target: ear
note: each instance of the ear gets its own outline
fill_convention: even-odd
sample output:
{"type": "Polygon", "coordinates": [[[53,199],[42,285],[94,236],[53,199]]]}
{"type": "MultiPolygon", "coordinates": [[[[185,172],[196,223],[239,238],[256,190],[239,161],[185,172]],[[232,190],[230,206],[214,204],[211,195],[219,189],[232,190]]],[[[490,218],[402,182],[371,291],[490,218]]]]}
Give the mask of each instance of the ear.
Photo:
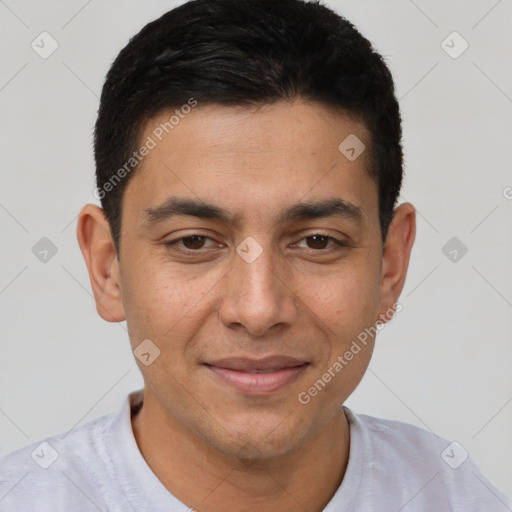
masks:
{"type": "Polygon", "coordinates": [[[119,322],[124,320],[125,316],[121,298],[119,264],[109,224],[102,209],[95,205],[87,204],[81,211],[78,218],[77,235],[79,245],[86,263],[98,313],[104,320],[111,322],[119,322]]]}
{"type": "Polygon", "coordinates": [[[380,313],[379,317],[382,322],[388,321],[392,316],[389,315],[389,310],[397,303],[403,288],[405,282],[410,256],[416,233],[416,217],[414,207],[409,203],[403,203],[395,209],[385,242],[382,262],[380,292],[380,313]]]}

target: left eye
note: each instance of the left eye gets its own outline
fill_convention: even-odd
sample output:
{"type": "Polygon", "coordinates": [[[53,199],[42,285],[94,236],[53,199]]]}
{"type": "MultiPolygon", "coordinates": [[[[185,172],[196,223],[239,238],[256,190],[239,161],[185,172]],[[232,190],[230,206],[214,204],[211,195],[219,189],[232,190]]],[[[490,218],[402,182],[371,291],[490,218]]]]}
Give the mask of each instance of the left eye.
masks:
{"type": "Polygon", "coordinates": [[[340,242],[333,238],[325,235],[315,234],[304,238],[299,242],[306,241],[307,248],[317,250],[325,249],[332,246],[337,244],[340,245],[340,242]],[[330,241],[332,245],[328,245],[330,241]]]}

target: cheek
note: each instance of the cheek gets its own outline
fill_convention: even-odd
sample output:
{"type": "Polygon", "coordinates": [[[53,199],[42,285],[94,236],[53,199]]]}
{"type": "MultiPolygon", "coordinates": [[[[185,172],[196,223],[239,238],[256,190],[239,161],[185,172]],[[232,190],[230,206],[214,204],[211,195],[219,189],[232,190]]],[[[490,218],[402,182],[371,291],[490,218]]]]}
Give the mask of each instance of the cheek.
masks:
{"type": "Polygon", "coordinates": [[[343,339],[355,335],[362,329],[375,321],[378,315],[379,301],[379,289],[378,276],[373,266],[366,265],[359,268],[341,269],[337,272],[327,276],[306,278],[302,283],[298,294],[307,308],[331,330],[331,335],[336,335],[343,339]]]}
{"type": "Polygon", "coordinates": [[[171,347],[175,350],[186,343],[203,324],[205,315],[212,307],[211,301],[214,297],[215,286],[222,278],[222,272],[209,272],[192,274],[171,263],[147,259],[142,263],[134,266],[130,272],[126,272],[128,278],[123,280],[123,300],[130,336],[134,344],[138,339],[150,338],[163,350],[171,347]]]}
{"type": "Polygon", "coordinates": [[[122,288],[123,304],[126,315],[126,319],[132,344],[136,345],[138,340],[149,338],[162,348],[162,342],[164,338],[164,333],[178,323],[180,315],[182,316],[187,304],[187,298],[182,287],[175,285],[166,272],[162,272],[161,266],[148,264],[147,262],[137,264],[134,262],[128,267],[129,262],[125,262],[126,267],[122,282],[122,288]]]}

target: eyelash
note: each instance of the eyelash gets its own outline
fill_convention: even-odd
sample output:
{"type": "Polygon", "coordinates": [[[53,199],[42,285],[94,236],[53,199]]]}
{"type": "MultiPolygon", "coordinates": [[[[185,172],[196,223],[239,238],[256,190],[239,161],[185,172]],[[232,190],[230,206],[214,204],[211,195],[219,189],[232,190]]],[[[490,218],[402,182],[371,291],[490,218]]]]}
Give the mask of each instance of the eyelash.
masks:
{"type": "MultiPolygon", "coordinates": [[[[186,254],[192,254],[196,253],[198,254],[207,249],[203,248],[197,249],[189,249],[179,245],[179,242],[194,237],[199,237],[206,240],[215,240],[212,238],[204,235],[192,234],[187,236],[178,238],[164,243],[165,246],[186,254]]],[[[317,254],[330,252],[333,250],[347,247],[347,244],[331,236],[321,233],[314,233],[301,238],[299,241],[300,242],[314,236],[318,236],[329,239],[327,243],[331,242],[334,244],[323,249],[305,248],[306,250],[317,254]]]]}

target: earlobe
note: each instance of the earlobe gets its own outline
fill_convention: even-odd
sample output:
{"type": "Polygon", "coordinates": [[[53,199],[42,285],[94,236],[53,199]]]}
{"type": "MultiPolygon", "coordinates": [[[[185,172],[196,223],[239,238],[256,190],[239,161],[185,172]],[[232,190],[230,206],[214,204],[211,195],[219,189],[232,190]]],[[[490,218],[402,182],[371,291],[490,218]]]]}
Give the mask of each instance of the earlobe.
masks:
{"type": "Polygon", "coordinates": [[[414,243],[416,231],[416,219],[414,207],[409,203],[403,203],[395,209],[393,219],[390,225],[385,245],[382,261],[382,266],[380,292],[381,305],[380,308],[380,315],[384,315],[393,305],[397,303],[404,285],[409,264],[412,247],[414,243]]]}
{"type": "Polygon", "coordinates": [[[80,211],[77,228],[77,239],[88,270],[91,285],[96,303],[98,314],[105,320],[111,322],[119,322],[125,319],[120,286],[120,279],[117,256],[112,238],[109,224],[102,209],[95,205],[88,204],[80,211]]]}

